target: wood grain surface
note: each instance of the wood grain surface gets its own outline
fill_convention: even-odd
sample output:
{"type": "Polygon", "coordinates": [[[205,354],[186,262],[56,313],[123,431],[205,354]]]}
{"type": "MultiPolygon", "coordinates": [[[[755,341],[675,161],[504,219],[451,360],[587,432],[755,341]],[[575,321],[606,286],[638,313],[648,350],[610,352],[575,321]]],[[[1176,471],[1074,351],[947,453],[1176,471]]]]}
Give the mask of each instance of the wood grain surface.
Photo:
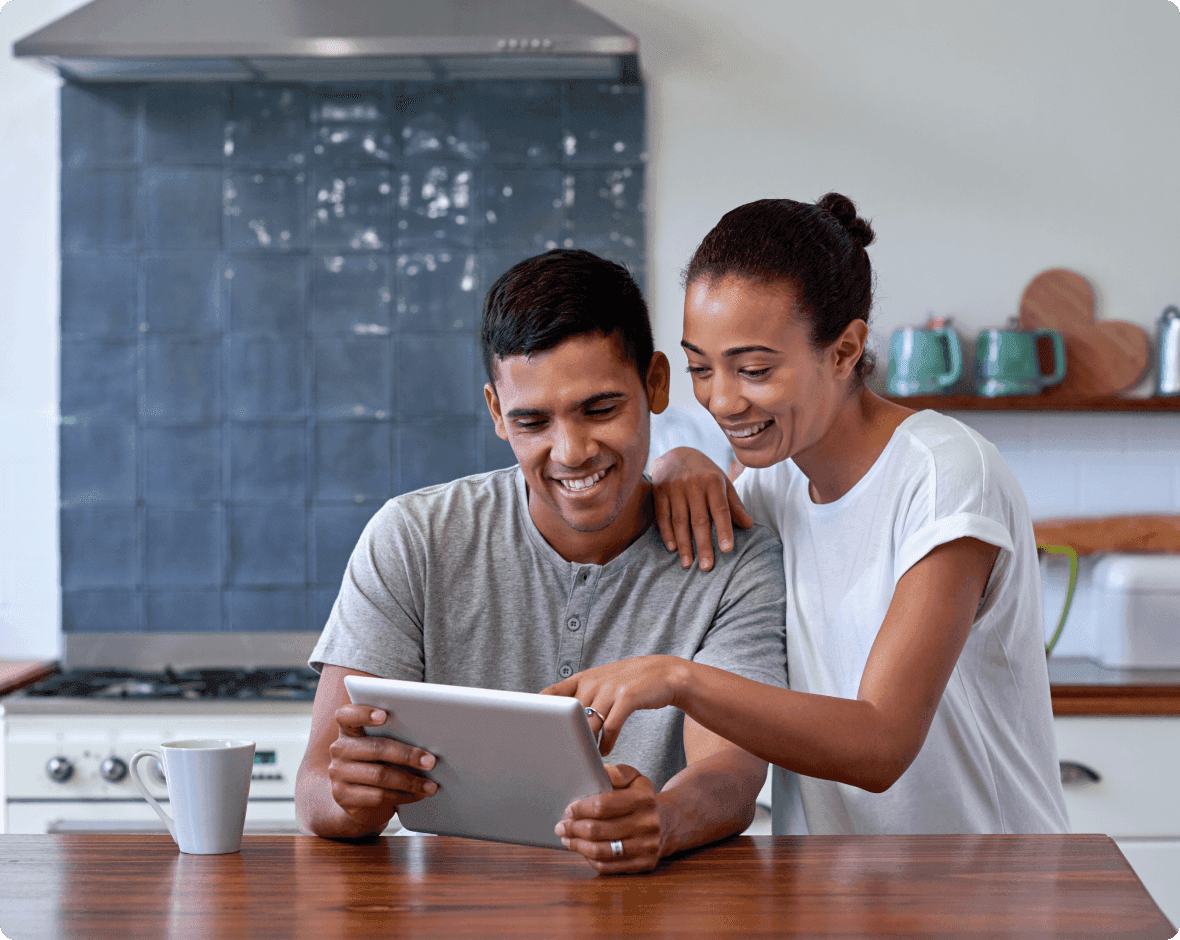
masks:
{"type": "Polygon", "coordinates": [[[1180,515],[1144,514],[1083,518],[1054,518],[1034,521],[1034,534],[1038,544],[1065,545],[1071,547],[1080,555],[1102,554],[1116,552],[1144,552],[1168,554],[1180,553],[1180,515]]]}
{"type": "Polygon", "coordinates": [[[281,938],[287,940],[342,938],[591,938],[904,937],[1135,938],[1165,940],[1175,933],[1110,838],[1098,835],[1032,836],[741,837],[670,860],[646,876],[600,877],[573,853],[440,837],[388,837],[358,846],[302,836],[246,836],[241,853],[222,856],[182,856],[166,836],[75,835],[0,837],[0,931],[13,940],[41,938],[281,938]]]}
{"type": "Polygon", "coordinates": [[[1109,396],[1134,387],[1146,374],[1150,360],[1150,340],[1146,332],[1136,324],[1121,321],[1097,320],[1095,296],[1092,286],[1082,275],[1065,269],[1053,269],[1038,274],[1025,289],[1020,303],[1019,324],[1024,329],[1049,328],[1062,333],[1066,349],[1066,375],[1061,383],[1043,390],[1041,394],[1047,401],[1109,396]]]}
{"type": "Polygon", "coordinates": [[[57,671],[57,664],[52,662],[12,661],[0,661],[0,697],[31,684],[36,681],[57,671]]]}

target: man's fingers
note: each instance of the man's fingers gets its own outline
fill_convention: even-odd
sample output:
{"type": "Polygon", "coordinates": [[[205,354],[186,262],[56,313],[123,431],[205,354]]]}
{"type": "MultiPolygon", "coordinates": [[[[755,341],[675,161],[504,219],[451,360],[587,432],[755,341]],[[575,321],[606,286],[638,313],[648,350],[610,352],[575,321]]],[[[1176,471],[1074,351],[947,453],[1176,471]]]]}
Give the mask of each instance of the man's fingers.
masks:
{"type": "Polygon", "coordinates": [[[390,738],[366,735],[362,728],[380,725],[385,720],[374,717],[384,715],[383,711],[360,706],[347,705],[338,709],[336,713],[337,722],[341,733],[329,746],[329,752],[334,760],[380,763],[413,767],[428,770],[435,766],[435,757],[421,749],[390,738]]]}
{"type": "Polygon", "coordinates": [[[389,717],[385,711],[367,706],[347,704],[339,707],[335,713],[335,719],[342,733],[349,736],[358,737],[366,737],[364,728],[381,726],[389,717]]]}
{"type": "Polygon", "coordinates": [[[614,789],[620,789],[628,787],[641,775],[640,771],[630,765],[618,764],[603,764],[614,789]]]}

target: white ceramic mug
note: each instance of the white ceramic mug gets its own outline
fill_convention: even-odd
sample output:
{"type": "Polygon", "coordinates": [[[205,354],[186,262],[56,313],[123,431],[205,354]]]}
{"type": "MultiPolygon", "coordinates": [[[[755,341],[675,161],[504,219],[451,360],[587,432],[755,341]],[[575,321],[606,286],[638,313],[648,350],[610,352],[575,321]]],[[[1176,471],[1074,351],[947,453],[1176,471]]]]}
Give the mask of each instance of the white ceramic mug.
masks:
{"type": "Polygon", "coordinates": [[[202,739],[166,742],[157,749],[141,749],[130,759],[129,770],[133,783],[165,824],[182,852],[190,854],[225,854],[240,851],[253,765],[255,744],[247,741],[202,739]],[[138,771],[139,761],[150,757],[158,759],[163,769],[174,819],[166,813],[146,787],[138,771]]]}

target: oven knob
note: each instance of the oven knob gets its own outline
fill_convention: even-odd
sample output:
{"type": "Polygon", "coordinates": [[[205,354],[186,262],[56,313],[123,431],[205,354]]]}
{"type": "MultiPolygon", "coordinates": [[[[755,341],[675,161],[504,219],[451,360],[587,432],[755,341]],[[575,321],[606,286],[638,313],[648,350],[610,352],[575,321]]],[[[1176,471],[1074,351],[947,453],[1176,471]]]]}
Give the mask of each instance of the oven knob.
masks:
{"type": "Polygon", "coordinates": [[[51,779],[59,783],[67,781],[73,774],[74,767],[72,763],[68,758],[58,756],[49,760],[46,765],[46,772],[51,779]]]}
{"type": "Polygon", "coordinates": [[[148,765],[148,776],[157,784],[162,786],[166,784],[166,779],[161,762],[156,759],[152,759],[148,765]]]}
{"type": "Polygon", "coordinates": [[[102,761],[99,769],[102,777],[106,780],[112,782],[118,782],[122,780],[126,777],[128,769],[126,763],[119,757],[111,756],[102,761]]]}

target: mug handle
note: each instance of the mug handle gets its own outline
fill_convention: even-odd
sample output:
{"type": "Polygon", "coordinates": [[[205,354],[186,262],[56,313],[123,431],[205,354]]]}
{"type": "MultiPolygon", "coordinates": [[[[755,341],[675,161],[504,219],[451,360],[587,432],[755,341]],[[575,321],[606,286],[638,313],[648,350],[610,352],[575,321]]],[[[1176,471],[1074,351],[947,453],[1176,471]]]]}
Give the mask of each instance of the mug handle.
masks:
{"type": "Polygon", "coordinates": [[[1057,545],[1037,544],[1038,552],[1066,555],[1068,559],[1070,568],[1069,581],[1062,612],[1059,622],[1051,639],[1046,645],[1046,656],[1049,656],[1058,641],[1066,621],[1076,587],[1078,572],[1078,554],[1071,546],[1057,545]]]}
{"type": "Polygon", "coordinates": [[[953,386],[962,376],[962,352],[957,333],[953,329],[944,328],[938,331],[947,351],[946,359],[949,365],[949,371],[936,379],[936,387],[940,390],[953,386]]]}
{"type": "Polygon", "coordinates": [[[1064,379],[1066,367],[1066,358],[1064,341],[1060,332],[1050,329],[1038,329],[1033,331],[1034,336],[1038,342],[1041,337],[1048,337],[1052,341],[1054,356],[1054,371],[1049,375],[1041,374],[1040,381],[1042,387],[1056,385],[1064,379]]]}
{"type": "Polygon", "coordinates": [[[155,757],[162,765],[163,759],[161,752],[153,749],[146,749],[136,752],[129,762],[129,772],[135,786],[164,823],[175,841],[176,835],[174,821],[162,808],[146,787],[141,778],[138,769],[138,765],[141,759],[149,757],[155,757]]]}

